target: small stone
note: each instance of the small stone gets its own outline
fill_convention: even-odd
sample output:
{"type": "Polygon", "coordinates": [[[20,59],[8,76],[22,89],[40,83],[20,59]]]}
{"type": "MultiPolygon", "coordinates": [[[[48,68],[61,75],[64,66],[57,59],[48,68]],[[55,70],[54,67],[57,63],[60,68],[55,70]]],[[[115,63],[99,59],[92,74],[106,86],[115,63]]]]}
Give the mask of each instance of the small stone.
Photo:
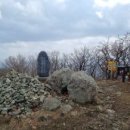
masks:
{"type": "Polygon", "coordinates": [[[38,119],[39,122],[47,121],[48,119],[48,117],[46,116],[40,116],[38,119]]]}
{"type": "Polygon", "coordinates": [[[69,105],[74,106],[76,104],[71,100],[69,100],[68,103],[69,105]]]}
{"type": "Polygon", "coordinates": [[[70,105],[62,105],[61,107],[61,111],[65,114],[71,111],[72,110],[72,106],[70,105]]]}
{"type": "Polygon", "coordinates": [[[7,78],[6,81],[7,85],[8,84],[11,82],[10,79],[7,78]]]}
{"type": "Polygon", "coordinates": [[[66,123],[64,121],[63,126],[66,126],[66,123]]]}
{"type": "Polygon", "coordinates": [[[40,102],[43,102],[45,98],[45,96],[43,95],[41,96],[40,97],[40,102]]]}
{"type": "Polygon", "coordinates": [[[45,84],[45,86],[46,88],[51,90],[52,89],[50,85],[49,84],[45,84]]]}
{"type": "Polygon", "coordinates": [[[11,105],[15,104],[15,100],[12,100],[11,103],[11,105]]]}
{"type": "Polygon", "coordinates": [[[106,111],[110,119],[113,119],[115,115],[115,111],[110,109],[107,109],[106,111]]]}
{"type": "Polygon", "coordinates": [[[44,108],[47,110],[51,110],[49,111],[55,110],[60,107],[61,103],[61,101],[56,98],[50,97],[48,98],[46,98],[44,102],[43,107],[44,108]]]}
{"type": "Polygon", "coordinates": [[[73,116],[77,116],[78,114],[78,112],[76,111],[72,111],[71,114],[73,116]]]}
{"type": "Polygon", "coordinates": [[[16,116],[20,114],[21,112],[21,110],[19,109],[17,110],[13,111],[15,112],[10,112],[9,115],[16,116]]]}
{"type": "Polygon", "coordinates": [[[121,92],[116,92],[116,94],[119,98],[122,94],[121,92]]]}
{"type": "Polygon", "coordinates": [[[109,96],[108,96],[106,97],[106,101],[108,101],[112,98],[109,96]]]}
{"type": "Polygon", "coordinates": [[[101,106],[97,106],[97,111],[99,112],[103,112],[103,107],[101,106]]]}
{"type": "Polygon", "coordinates": [[[119,128],[112,127],[114,128],[111,130],[119,130],[119,128]]]}

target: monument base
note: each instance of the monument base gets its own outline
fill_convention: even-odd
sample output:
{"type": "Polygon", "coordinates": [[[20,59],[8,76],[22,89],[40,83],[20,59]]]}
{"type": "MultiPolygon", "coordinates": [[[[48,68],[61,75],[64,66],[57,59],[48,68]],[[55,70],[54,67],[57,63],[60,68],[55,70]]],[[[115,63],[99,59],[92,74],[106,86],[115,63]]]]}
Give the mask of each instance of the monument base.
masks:
{"type": "Polygon", "coordinates": [[[45,82],[46,81],[48,77],[38,77],[38,80],[42,82],[45,82]]]}

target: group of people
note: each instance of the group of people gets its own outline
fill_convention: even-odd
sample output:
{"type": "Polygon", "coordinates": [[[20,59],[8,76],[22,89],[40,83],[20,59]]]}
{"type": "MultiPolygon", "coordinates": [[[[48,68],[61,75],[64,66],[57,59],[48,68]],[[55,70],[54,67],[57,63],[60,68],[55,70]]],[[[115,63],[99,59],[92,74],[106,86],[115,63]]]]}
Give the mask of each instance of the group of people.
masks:
{"type": "Polygon", "coordinates": [[[125,69],[124,69],[120,71],[120,74],[122,78],[122,82],[126,82],[130,81],[130,72],[129,72],[125,69]]]}
{"type": "Polygon", "coordinates": [[[118,79],[120,77],[123,83],[124,82],[129,82],[130,80],[130,67],[119,67],[118,66],[117,71],[113,71],[109,70],[107,72],[107,79],[113,79],[111,80],[115,79],[118,79]]]}

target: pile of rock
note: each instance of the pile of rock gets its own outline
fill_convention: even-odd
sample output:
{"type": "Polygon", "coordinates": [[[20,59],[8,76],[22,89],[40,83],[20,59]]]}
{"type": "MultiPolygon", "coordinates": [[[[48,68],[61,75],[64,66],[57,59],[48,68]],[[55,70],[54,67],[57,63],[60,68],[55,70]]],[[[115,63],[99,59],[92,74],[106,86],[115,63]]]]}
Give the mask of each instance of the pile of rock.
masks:
{"type": "Polygon", "coordinates": [[[50,94],[47,89],[45,84],[43,84],[36,79],[26,75],[17,73],[18,72],[12,71],[5,76],[0,78],[0,114],[6,114],[15,115],[26,114],[31,113],[31,111],[41,105],[46,97],[48,97],[50,94]]]}

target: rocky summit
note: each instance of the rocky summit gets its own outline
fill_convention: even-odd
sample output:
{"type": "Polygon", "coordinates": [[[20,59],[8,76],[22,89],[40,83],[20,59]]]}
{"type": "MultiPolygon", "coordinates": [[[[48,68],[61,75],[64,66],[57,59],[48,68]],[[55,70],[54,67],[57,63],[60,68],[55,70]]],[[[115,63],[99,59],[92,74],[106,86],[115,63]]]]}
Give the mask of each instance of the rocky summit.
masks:
{"type": "Polygon", "coordinates": [[[15,115],[28,114],[32,112],[36,108],[41,105],[44,100],[44,98],[48,97],[50,94],[47,89],[46,86],[46,84],[44,84],[38,81],[37,78],[33,78],[24,74],[20,74],[14,71],[10,71],[6,76],[0,78],[0,114],[4,114],[3,115],[7,114],[15,116],[15,115]]]}
{"type": "MultiPolygon", "coordinates": [[[[68,69],[64,68],[66,69],[59,70],[55,72],[47,79],[46,83],[42,83],[36,78],[31,77],[25,74],[21,74],[16,72],[17,71],[12,71],[8,73],[4,76],[0,78],[0,114],[3,115],[10,115],[15,116],[32,114],[34,110],[38,110],[38,108],[42,108],[42,110],[46,110],[51,111],[55,110],[61,107],[61,108],[65,101],[66,104],[66,99],[64,101],[64,96],[67,97],[69,101],[73,101],[76,103],[81,104],[85,104],[89,102],[93,102],[95,99],[97,95],[97,87],[96,83],[93,78],[89,76],[83,72],[79,71],[80,72],[73,72],[72,70],[68,69]],[[62,95],[62,92],[66,92],[64,93],[62,95]]],[[[66,106],[64,111],[67,113],[66,111],[70,111],[65,109],[71,109],[71,106],[66,106]]]]}

